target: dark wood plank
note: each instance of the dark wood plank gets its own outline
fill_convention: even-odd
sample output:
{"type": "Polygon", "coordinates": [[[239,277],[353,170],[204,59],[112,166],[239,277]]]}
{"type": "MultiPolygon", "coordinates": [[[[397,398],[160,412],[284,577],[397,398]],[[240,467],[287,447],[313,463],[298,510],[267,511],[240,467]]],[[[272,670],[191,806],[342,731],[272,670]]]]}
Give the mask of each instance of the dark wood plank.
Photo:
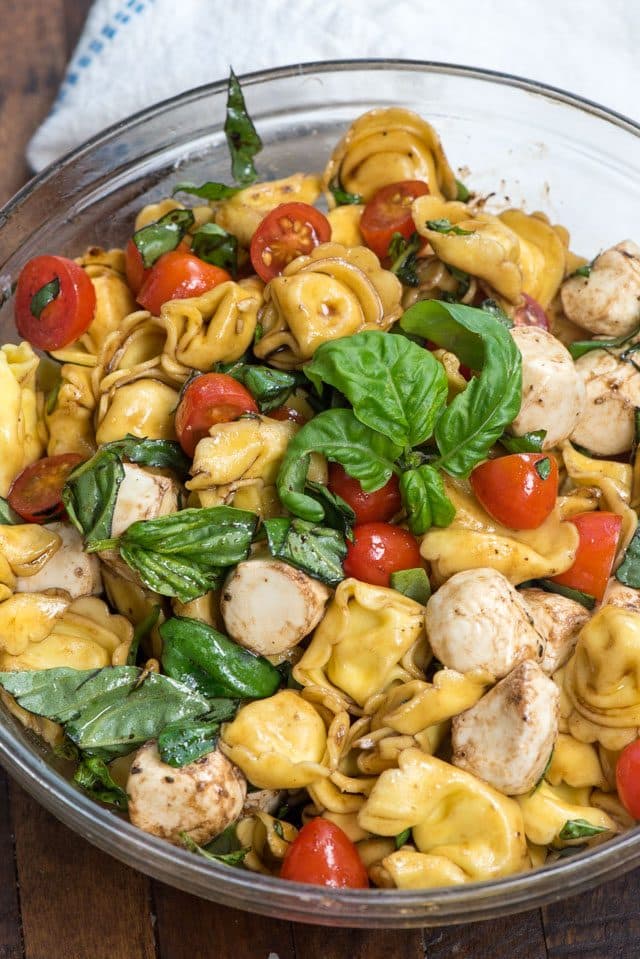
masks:
{"type": "Polygon", "coordinates": [[[10,789],[11,809],[15,825],[17,861],[25,952],[25,959],[157,959],[147,878],[97,850],[63,826],[12,782],[10,789]]]}
{"type": "Polygon", "coordinates": [[[429,929],[424,929],[424,959],[500,959],[547,959],[547,953],[540,909],[515,916],[463,925],[429,929]]]}
{"type": "Polygon", "coordinates": [[[640,869],[600,886],[591,892],[542,908],[543,922],[550,959],[637,959],[640,954],[640,869]]]}
{"type": "MultiPolygon", "coordinates": [[[[207,959],[210,955],[218,959],[266,959],[271,952],[283,959],[296,959],[292,938],[291,924],[239,911],[199,899],[171,888],[159,882],[153,882],[153,895],[156,917],[156,932],[160,959],[207,959]]],[[[329,959],[330,954],[324,952],[298,951],[297,959],[313,959],[317,956],[329,959]]],[[[391,959],[395,954],[386,953],[385,959],[391,959]]]]}
{"type": "Polygon", "coordinates": [[[297,959],[397,959],[423,959],[424,953],[421,930],[369,930],[317,927],[294,924],[293,931],[297,959]]]}
{"type": "Polygon", "coordinates": [[[94,0],[63,0],[65,47],[65,54],[67,62],[70,59],[78,40],[86,19],[89,10],[94,0]]]}
{"type": "Polygon", "coordinates": [[[9,789],[7,775],[0,768],[0,959],[23,959],[24,954],[22,940],[20,913],[17,883],[17,873],[14,852],[14,840],[9,801],[9,789]]]}

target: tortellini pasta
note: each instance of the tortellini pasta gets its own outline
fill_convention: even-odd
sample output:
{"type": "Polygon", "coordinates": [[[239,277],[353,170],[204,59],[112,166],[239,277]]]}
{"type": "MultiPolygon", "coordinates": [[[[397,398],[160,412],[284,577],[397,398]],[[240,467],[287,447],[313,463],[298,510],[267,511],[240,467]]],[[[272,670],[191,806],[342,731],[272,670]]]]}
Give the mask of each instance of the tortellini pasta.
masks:
{"type": "Polygon", "coordinates": [[[236,835],[243,848],[248,850],[243,864],[252,871],[270,875],[278,873],[289,847],[298,834],[298,830],[288,822],[279,820],[264,812],[258,812],[252,816],[241,819],[236,825],[236,835]]]}
{"type": "Polygon", "coordinates": [[[620,830],[608,814],[601,809],[589,805],[589,790],[580,790],[560,785],[554,787],[543,781],[536,789],[526,796],[518,797],[517,801],[521,808],[526,836],[533,843],[539,845],[553,845],[559,848],[569,845],[584,844],[585,839],[563,839],[559,836],[567,822],[578,820],[582,820],[595,827],[611,834],[620,830]]]}
{"type": "MultiPolygon", "coordinates": [[[[443,667],[434,674],[432,682],[413,680],[394,687],[376,707],[373,717],[373,729],[380,725],[390,727],[398,733],[414,735],[430,727],[436,726],[473,706],[481,697],[486,689],[488,677],[478,674],[464,674],[443,667]]],[[[371,707],[368,703],[365,711],[370,712],[371,707]]]]}
{"type": "Polygon", "coordinates": [[[0,347],[0,394],[2,398],[2,416],[0,420],[0,496],[6,496],[15,476],[43,454],[46,437],[37,413],[36,374],[39,360],[28,343],[24,342],[19,345],[8,344],[0,347]]]}
{"type": "Polygon", "coordinates": [[[46,421],[48,432],[47,454],[51,456],[67,453],[75,453],[88,458],[95,452],[96,444],[94,421],[96,401],[92,386],[92,368],[75,364],[64,364],[60,370],[60,383],[52,410],[46,413],[46,421]]]}
{"type": "Polygon", "coordinates": [[[214,219],[217,224],[235,235],[242,246],[249,247],[253,234],[263,218],[278,205],[290,202],[301,202],[313,204],[320,194],[321,186],[319,178],[311,174],[298,173],[286,178],[255,184],[240,191],[233,197],[215,205],[214,219]]]}
{"type": "MultiPolygon", "coordinates": [[[[14,526],[0,525],[0,600],[6,599],[16,587],[18,577],[29,577],[39,573],[61,546],[61,538],[56,532],[35,524],[19,524],[14,526]]],[[[5,622],[6,636],[11,627],[5,622]]],[[[0,629],[0,643],[4,633],[0,629]]]]}
{"type": "Polygon", "coordinates": [[[382,268],[376,255],[365,247],[348,248],[336,243],[326,243],[318,245],[309,255],[296,258],[265,289],[265,304],[260,313],[263,334],[254,347],[255,355],[282,369],[293,369],[309,359],[322,343],[365,330],[387,330],[400,315],[401,284],[394,274],[382,268]]]}

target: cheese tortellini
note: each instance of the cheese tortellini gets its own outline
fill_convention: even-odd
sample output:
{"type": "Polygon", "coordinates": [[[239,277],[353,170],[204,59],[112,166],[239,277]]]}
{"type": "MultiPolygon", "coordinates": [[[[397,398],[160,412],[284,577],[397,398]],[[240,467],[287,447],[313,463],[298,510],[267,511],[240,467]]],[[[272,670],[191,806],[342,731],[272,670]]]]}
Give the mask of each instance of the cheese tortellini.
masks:
{"type": "Polygon", "coordinates": [[[45,446],[45,434],[37,415],[36,374],[39,360],[28,343],[24,342],[17,346],[10,344],[0,347],[0,394],[2,398],[2,416],[0,420],[0,496],[6,496],[14,477],[23,469],[41,456],[45,446]]]}

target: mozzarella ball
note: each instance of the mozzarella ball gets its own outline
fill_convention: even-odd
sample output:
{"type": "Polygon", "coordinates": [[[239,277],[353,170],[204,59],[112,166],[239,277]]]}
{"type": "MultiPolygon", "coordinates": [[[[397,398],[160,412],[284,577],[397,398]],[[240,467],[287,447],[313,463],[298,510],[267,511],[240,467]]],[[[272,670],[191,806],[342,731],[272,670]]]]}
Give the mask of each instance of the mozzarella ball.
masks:
{"type": "Polygon", "coordinates": [[[118,538],[133,522],[157,518],[178,511],[178,484],[173,479],[158,473],[153,473],[138,465],[123,463],[124,477],[119,487],[113,514],[111,535],[118,538]]]}
{"type": "Polygon", "coordinates": [[[425,614],[425,624],[430,645],[436,657],[447,667],[462,673],[480,671],[498,678],[505,676],[520,662],[527,659],[540,660],[544,653],[544,639],[535,627],[532,617],[522,597],[502,574],[492,568],[478,568],[457,573],[444,583],[428,601],[425,614]]]}
{"type": "Polygon", "coordinates": [[[588,277],[572,275],[562,285],[560,295],[564,313],[571,321],[595,334],[614,337],[628,334],[640,325],[640,247],[632,240],[625,240],[600,254],[595,260],[588,277]]]}
{"type": "Polygon", "coordinates": [[[102,584],[99,561],[96,556],[88,553],[84,549],[83,540],[79,532],[69,523],[58,522],[47,524],[46,528],[60,537],[61,543],[59,548],[35,575],[27,577],[17,577],[15,592],[42,592],[53,589],[65,590],[72,599],[88,595],[95,595],[102,592],[102,584]]]}
{"type": "Polygon", "coordinates": [[[581,604],[561,595],[534,589],[524,589],[519,592],[533,617],[537,629],[545,639],[545,652],[540,666],[547,675],[551,675],[567,661],[575,648],[579,633],[590,617],[589,611],[581,604]]]}
{"type": "Polygon", "coordinates": [[[584,386],[576,371],[572,357],[566,348],[553,336],[541,328],[530,326],[521,326],[512,328],[511,333],[522,355],[522,403],[518,416],[514,419],[511,429],[516,436],[540,430],[547,430],[543,448],[548,449],[556,446],[571,435],[580,414],[584,398],[584,386]]]}
{"type": "Polygon", "coordinates": [[[558,734],[559,702],[559,689],[553,681],[545,675],[538,664],[530,660],[521,663],[471,708],[452,720],[452,762],[483,780],[507,795],[519,795],[530,791],[542,776],[558,734]]]}
{"type": "Polygon", "coordinates": [[[258,558],[239,563],[226,580],[222,591],[220,607],[226,630],[237,643],[260,655],[275,656],[286,652],[294,647],[315,628],[323,615],[330,592],[328,587],[287,563],[270,558],[258,558]]]}
{"type": "Polygon", "coordinates": [[[632,363],[621,360],[614,354],[598,349],[584,355],[575,362],[575,369],[584,386],[585,394],[581,412],[571,436],[572,441],[599,455],[607,456],[616,455],[630,450],[634,441],[635,419],[635,410],[640,404],[640,373],[632,363]]]}
{"type": "Polygon", "coordinates": [[[199,845],[206,844],[239,818],[246,795],[246,780],[240,771],[218,749],[178,769],[162,762],[155,741],[149,741],[138,750],[131,766],[126,789],[129,799],[129,816],[132,823],[141,829],[181,846],[180,833],[185,832],[199,845]]]}

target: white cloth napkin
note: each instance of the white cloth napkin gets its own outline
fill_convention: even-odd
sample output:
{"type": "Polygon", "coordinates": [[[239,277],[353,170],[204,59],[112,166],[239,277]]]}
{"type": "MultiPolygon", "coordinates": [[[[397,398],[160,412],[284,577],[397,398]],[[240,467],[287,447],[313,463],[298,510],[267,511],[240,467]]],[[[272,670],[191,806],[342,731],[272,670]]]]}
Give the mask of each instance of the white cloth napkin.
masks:
{"type": "Polygon", "coordinates": [[[419,0],[164,0],[95,0],[52,111],[29,143],[27,158],[36,171],[105,127],[153,103],[227,75],[230,63],[238,74],[281,65],[327,59],[385,57],[444,61],[500,70],[549,83],[584,96],[636,119],[640,118],[639,89],[640,5],[628,0],[419,0]]]}

